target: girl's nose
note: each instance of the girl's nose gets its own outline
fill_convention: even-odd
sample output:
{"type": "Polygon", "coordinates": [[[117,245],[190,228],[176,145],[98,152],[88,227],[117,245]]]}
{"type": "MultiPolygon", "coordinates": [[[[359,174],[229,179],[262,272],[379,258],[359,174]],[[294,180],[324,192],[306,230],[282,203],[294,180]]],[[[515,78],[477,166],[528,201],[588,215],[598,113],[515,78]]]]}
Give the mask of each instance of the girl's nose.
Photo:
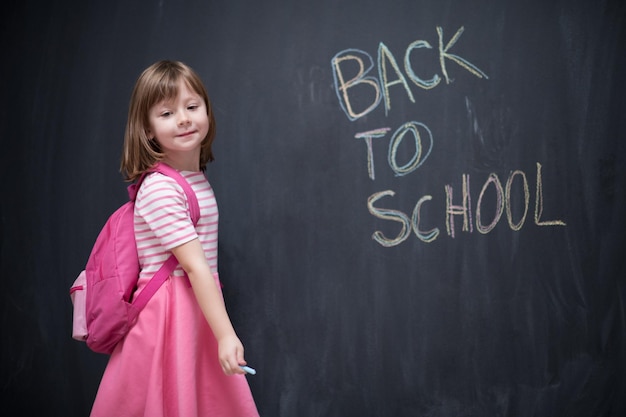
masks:
{"type": "Polygon", "coordinates": [[[178,122],[180,126],[184,126],[189,124],[190,122],[190,120],[187,114],[182,112],[178,122]]]}

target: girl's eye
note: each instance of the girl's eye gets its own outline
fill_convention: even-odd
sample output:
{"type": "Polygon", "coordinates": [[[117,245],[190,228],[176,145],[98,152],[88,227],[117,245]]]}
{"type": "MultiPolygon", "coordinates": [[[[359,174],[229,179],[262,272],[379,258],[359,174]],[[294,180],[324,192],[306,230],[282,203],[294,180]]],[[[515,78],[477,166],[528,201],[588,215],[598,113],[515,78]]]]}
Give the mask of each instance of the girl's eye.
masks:
{"type": "Polygon", "coordinates": [[[193,110],[197,109],[198,107],[198,105],[190,105],[189,104],[188,109],[193,110]]]}
{"type": "Polygon", "coordinates": [[[167,117],[171,115],[172,113],[168,111],[164,112],[162,112],[161,115],[163,117],[167,117]]]}

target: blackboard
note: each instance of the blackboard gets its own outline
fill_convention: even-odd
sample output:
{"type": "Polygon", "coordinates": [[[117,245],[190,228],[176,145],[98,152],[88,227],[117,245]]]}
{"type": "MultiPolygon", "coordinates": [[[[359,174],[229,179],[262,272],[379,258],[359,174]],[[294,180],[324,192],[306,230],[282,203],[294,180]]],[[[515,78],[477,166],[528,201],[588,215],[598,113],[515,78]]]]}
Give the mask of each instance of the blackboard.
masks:
{"type": "Polygon", "coordinates": [[[335,1],[143,1],[18,3],[2,10],[2,201],[0,208],[2,287],[2,405],[14,415],[87,416],[107,359],[70,338],[71,308],[68,289],[85,262],[99,227],[126,196],[118,166],[130,89],[141,70],[158,59],[180,59],[196,69],[207,85],[217,118],[216,160],[206,171],[220,204],[220,269],[227,305],[256,375],[248,379],[262,415],[291,417],[414,416],[626,416],[625,210],[626,168],[625,3],[617,0],[335,1]]]}

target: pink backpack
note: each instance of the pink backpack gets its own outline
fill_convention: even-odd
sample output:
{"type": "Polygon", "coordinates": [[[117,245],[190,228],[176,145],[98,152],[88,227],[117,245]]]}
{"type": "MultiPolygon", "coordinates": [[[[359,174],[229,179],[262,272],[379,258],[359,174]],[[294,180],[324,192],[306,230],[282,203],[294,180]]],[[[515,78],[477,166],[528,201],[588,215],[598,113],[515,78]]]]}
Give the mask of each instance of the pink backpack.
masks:
{"type": "MultiPolygon", "coordinates": [[[[70,295],[73,305],[73,338],[85,342],[91,350],[100,353],[110,354],[116,345],[125,335],[136,321],[138,314],[178,265],[177,259],[172,254],[136,298],[130,301],[139,277],[139,264],[134,229],[134,200],[146,173],[136,182],[128,187],[129,200],[110,216],[97,238],[87,262],[85,270],[81,272],[70,289],[70,295]]],[[[199,220],[200,212],[196,196],[191,187],[182,175],[164,163],[158,163],[151,171],[156,171],[175,179],[186,193],[191,218],[195,226],[199,220]]]]}

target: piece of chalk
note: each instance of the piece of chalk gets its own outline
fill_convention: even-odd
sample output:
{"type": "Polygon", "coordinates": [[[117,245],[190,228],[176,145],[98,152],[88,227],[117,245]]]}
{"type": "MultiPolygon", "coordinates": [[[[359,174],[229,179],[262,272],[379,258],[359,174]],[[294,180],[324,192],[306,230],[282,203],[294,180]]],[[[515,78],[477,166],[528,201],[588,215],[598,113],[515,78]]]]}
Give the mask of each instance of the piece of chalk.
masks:
{"type": "Polygon", "coordinates": [[[242,370],[249,374],[254,375],[256,374],[256,370],[248,366],[240,366],[242,370]]]}

